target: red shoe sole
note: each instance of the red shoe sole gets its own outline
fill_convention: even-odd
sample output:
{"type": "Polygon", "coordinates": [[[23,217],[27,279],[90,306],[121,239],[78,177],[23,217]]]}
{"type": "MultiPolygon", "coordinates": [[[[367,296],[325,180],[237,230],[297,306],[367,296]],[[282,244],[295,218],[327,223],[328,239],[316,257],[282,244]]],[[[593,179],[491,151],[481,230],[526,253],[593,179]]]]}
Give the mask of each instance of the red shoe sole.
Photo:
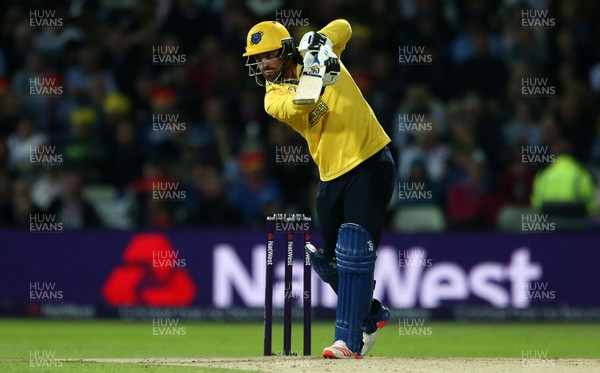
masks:
{"type": "Polygon", "coordinates": [[[336,359],[338,359],[337,358],[334,353],[328,350],[327,350],[325,351],[324,351],[322,356],[325,358],[336,359]]]}
{"type": "Polygon", "coordinates": [[[378,329],[379,329],[383,328],[386,324],[388,320],[383,320],[385,321],[381,321],[376,324],[378,329]]]}

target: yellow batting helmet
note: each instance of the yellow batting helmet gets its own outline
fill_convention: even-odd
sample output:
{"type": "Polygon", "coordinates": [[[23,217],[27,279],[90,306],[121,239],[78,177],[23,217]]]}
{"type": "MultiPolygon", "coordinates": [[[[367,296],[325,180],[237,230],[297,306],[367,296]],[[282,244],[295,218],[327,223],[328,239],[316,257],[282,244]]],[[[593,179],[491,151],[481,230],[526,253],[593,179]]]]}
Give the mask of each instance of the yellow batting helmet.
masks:
{"type": "Polygon", "coordinates": [[[277,50],[283,48],[283,44],[282,40],[291,38],[291,37],[287,29],[281,23],[274,21],[265,21],[257,24],[250,29],[247,36],[246,51],[242,56],[245,57],[251,56],[266,52],[277,50]]]}

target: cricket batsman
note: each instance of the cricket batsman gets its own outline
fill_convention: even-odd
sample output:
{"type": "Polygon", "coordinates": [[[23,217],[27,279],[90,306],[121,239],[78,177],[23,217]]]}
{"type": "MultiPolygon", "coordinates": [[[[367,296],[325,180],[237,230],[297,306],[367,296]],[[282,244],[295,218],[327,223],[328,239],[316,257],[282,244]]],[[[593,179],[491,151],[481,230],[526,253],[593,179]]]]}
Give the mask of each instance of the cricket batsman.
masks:
{"type": "Polygon", "coordinates": [[[389,310],[373,297],[376,253],[384,225],[384,217],[393,192],[395,179],[395,165],[387,145],[390,140],[346,68],[339,59],[352,34],[351,25],[345,20],[338,18],[317,32],[308,32],[302,38],[297,49],[287,29],[281,23],[270,21],[262,22],[252,27],[247,36],[246,53],[249,75],[266,88],[264,103],[266,112],[276,119],[287,124],[306,139],[311,156],[318,167],[320,178],[317,195],[317,219],[324,247],[321,251],[310,244],[306,248],[316,272],[322,280],[329,284],[338,296],[336,315],[335,336],[332,345],[323,350],[323,357],[340,359],[361,358],[372,348],[378,330],[384,326],[390,315],[389,310]],[[293,101],[303,67],[326,66],[319,98],[315,104],[296,105],[293,101]]]}

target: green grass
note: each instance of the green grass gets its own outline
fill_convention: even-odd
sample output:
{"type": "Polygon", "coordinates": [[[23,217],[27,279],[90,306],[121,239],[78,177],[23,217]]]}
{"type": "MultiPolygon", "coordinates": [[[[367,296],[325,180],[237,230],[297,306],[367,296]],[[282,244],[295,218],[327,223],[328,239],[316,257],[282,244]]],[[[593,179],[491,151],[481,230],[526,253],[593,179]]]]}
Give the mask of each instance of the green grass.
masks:
{"type": "MultiPolygon", "coordinates": [[[[153,336],[152,322],[35,320],[31,319],[0,319],[0,371],[22,371],[29,368],[29,356],[36,351],[53,352],[56,359],[95,358],[207,357],[218,356],[257,356],[262,354],[263,331],[261,323],[195,323],[181,321],[178,326],[185,327],[185,336],[153,336]]],[[[548,357],[559,358],[600,358],[600,324],[529,324],[451,323],[427,322],[423,327],[430,328],[431,336],[400,336],[398,325],[390,324],[380,333],[377,343],[372,352],[373,356],[419,357],[494,357],[521,358],[522,351],[547,351],[548,357]]],[[[47,371],[74,372],[86,371],[95,372],[146,372],[199,371],[188,367],[172,367],[141,364],[106,364],[83,362],[63,362],[61,369],[49,367],[47,371]]],[[[323,323],[313,323],[312,354],[319,354],[322,348],[332,342],[333,322],[323,323]]],[[[296,324],[293,333],[293,349],[302,350],[302,324],[296,324]]],[[[274,352],[281,351],[281,324],[276,324],[274,328],[274,352]]],[[[218,372],[231,371],[219,369],[201,371],[218,372]]]]}

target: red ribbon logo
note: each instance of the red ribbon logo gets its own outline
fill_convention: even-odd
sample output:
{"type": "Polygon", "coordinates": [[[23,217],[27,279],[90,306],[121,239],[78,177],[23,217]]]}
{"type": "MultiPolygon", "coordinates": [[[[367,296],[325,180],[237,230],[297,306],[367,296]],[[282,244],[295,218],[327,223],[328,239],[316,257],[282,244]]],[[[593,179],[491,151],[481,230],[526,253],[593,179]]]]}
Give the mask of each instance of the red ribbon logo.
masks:
{"type": "Polygon", "coordinates": [[[130,306],[143,305],[164,307],[177,306],[189,306],[196,296],[196,287],[187,271],[185,259],[179,258],[179,252],[174,250],[166,236],[162,234],[137,234],[132,239],[123,253],[123,264],[113,269],[102,289],[105,301],[113,306],[130,306]]]}

